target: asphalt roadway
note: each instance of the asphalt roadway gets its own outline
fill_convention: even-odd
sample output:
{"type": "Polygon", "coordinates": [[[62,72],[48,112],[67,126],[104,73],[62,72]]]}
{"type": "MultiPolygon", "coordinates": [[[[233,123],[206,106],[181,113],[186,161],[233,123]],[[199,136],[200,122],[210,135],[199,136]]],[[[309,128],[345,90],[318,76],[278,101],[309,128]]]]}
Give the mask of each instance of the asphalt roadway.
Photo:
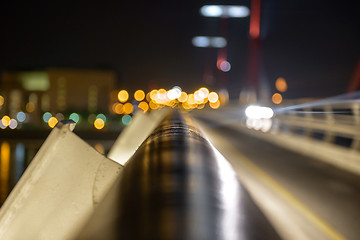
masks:
{"type": "Polygon", "coordinates": [[[264,140],[252,136],[248,129],[241,128],[240,124],[220,124],[214,117],[208,118],[204,115],[195,117],[199,126],[213,145],[220,151],[231,164],[242,182],[282,238],[299,240],[314,239],[360,239],[360,177],[322,162],[317,159],[293,152],[264,140]]]}

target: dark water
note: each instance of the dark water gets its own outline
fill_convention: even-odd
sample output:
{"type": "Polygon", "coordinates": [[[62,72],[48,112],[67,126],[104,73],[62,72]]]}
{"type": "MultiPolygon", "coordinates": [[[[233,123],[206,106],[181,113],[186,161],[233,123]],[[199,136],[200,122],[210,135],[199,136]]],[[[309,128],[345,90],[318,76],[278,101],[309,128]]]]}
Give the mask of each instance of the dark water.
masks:
{"type": "MultiPolygon", "coordinates": [[[[38,151],[45,140],[46,139],[41,140],[37,139],[32,140],[20,141],[12,139],[13,140],[0,140],[0,206],[1,206],[22,175],[27,167],[30,163],[38,151]]],[[[95,141],[93,140],[88,143],[101,153],[106,154],[109,150],[111,145],[108,142],[107,144],[102,141],[95,141]]]]}
{"type": "Polygon", "coordinates": [[[0,141],[0,203],[2,204],[5,200],[12,189],[20,178],[24,171],[31,161],[39,149],[43,141],[36,140],[34,141],[28,141],[27,143],[14,141],[0,141]]]}

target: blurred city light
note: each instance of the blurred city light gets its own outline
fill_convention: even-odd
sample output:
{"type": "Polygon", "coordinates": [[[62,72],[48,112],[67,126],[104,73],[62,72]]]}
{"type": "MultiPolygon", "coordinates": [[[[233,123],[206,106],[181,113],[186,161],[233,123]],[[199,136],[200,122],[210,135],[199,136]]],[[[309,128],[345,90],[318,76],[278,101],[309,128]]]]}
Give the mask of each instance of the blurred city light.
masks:
{"type": "Polygon", "coordinates": [[[250,129],[260,130],[264,132],[267,132],[271,130],[272,126],[272,119],[254,119],[248,118],[246,121],[246,126],[250,129]]]}
{"type": "Polygon", "coordinates": [[[61,121],[65,119],[63,114],[61,113],[57,113],[55,116],[55,118],[59,121],[61,121]]]}
{"type": "Polygon", "coordinates": [[[275,104],[280,104],[282,102],[283,98],[281,94],[277,93],[273,94],[272,98],[272,102],[275,104]]]}
{"type": "Polygon", "coordinates": [[[241,18],[249,16],[250,14],[249,8],[248,8],[245,6],[228,6],[227,9],[227,13],[229,17],[237,18],[241,18]]]}
{"type": "Polygon", "coordinates": [[[275,83],[276,89],[281,92],[283,92],[287,91],[287,83],[285,79],[281,77],[277,78],[277,79],[275,83]]]}
{"type": "Polygon", "coordinates": [[[27,112],[31,113],[35,111],[35,107],[36,108],[34,103],[33,102],[29,102],[25,105],[27,106],[25,107],[27,112]]]}
{"type": "Polygon", "coordinates": [[[122,123],[125,125],[129,125],[131,123],[132,119],[133,118],[129,115],[124,115],[122,118],[122,123]]]}
{"type": "Polygon", "coordinates": [[[126,102],[128,100],[129,96],[128,92],[125,90],[121,90],[120,92],[119,90],[118,96],[118,100],[121,102],[126,102]]]}
{"type": "Polygon", "coordinates": [[[24,122],[26,119],[26,114],[23,112],[18,112],[17,115],[17,120],[20,122],[24,122]]]}
{"type": "Polygon", "coordinates": [[[180,97],[182,92],[181,93],[181,88],[177,87],[175,87],[173,88],[167,92],[167,96],[169,99],[170,100],[174,100],[180,97]]]}
{"type": "Polygon", "coordinates": [[[73,120],[76,124],[77,123],[80,121],[80,117],[79,114],[75,113],[72,113],[69,117],[69,119],[73,120]]]}
{"type": "Polygon", "coordinates": [[[107,119],[105,115],[103,114],[98,114],[96,117],[96,119],[102,119],[104,123],[105,123],[107,119]]]}
{"type": "Polygon", "coordinates": [[[220,106],[220,101],[218,100],[215,102],[209,102],[210,107],[214,109],[218,109],[220,106]]]}
{"type": "Polygon", "coordinates": [[[50,117],[50,119],[48,121],[48,125],[52,128],[54,128],[58,122],[58,120],[54,117],[50,117]]]}
{"type": "Polygon", "coordinates": [[[227,44],[227,40],[225,38],[221,37],[212,37],[211,40],[211,46],[217,48],[222,48],[226,46],[227,44]]]}
{"type": "Polygon", "coordinates": [[[154,91],[153,89],[150,93],[150,98],[151,100],[155,100],[156,98],[156,94],[157,96],[158,91],[154,89],[154,91]]]}
{"type": "Polygon", "coordinates": [[[123,106],[123,113],[126,114],[131,114],[133,111],[133,105],[130,103],[125,103],[123,106]]]}
{"type": "Polygon", "coordinates": [[[219,66],[219,69],[223,71],[223,72],[227,72],[230,71],[231,67],[231,64],[227,61],[222,61],[219,66]]]}
{"type": "Polygon", "coordinates": [[[15,119],[11,119],[9,122],[9,128],[13,129],[17,128],[18,124],[18,123],[15,119]]]}
{"type": "Polygon", "coordinates": [[[113,107],[112,109],[114,113],[119,114],[119,115],[123,113],[124,109],[123,111],[123,104],[119,103],[115,103],[114,102],[113,107]]]}
{"type": "Polygon", "coordinates": [[[215,92],[210,92],[208,96],[208,99],[210,103],[214,103],[218,101],[219,97],[217,93],[215,92]]]}
{"type": "Polygon", "coordinates": [[[251,119],[269,119],[273,117],[274,113],[272,109],[268,107],[265,107],[252,105],[250,106],[248,106],[245,111],[246,116],[251,119]]]}
{"type": "Polygon", "coordinates": [[[200,11],[201,15],[208,17],[218,17],[222,16],[223,12],[223,7],[218,5],[206,5],[202,7],[201,7],[200,11]]]}
{"type": "Polygon", "coordinates": [[[5,101],[3,96],[0,95],[0,107],[4,104],[4,100],[5,101]]]}
{"type": "Polygon", "coordinates": [[[249,16],[250,12],[248,7],[244,6],[237,6],[227,5],[229,6],[221,5],[206,5],[200,8],[200,14],[206,17],[213,17],[234,18],[241,18],[249,16]]]}
{"type": "Polygon", "coordinates": [[[179,102],[183,102],[182,103],[187,101],[188,96],[186,92],[181,92],[181,94],[179,98],[178,97],[179,102]]]}
{"type": "Polygon", "coordinates": [[[209,37],[201,36],[197,36],[192,39],[192,44],[197,47],[209,47],[210,45],[210,41],[209,37]]]}
{"type": "Polygon", "coordinates": [[[145,94],[143,90],[138,90],[134,93],[134,97],[136,101],[141,101],[145,98],[145,94]]]}
{"type": "Polygon", "coordinates": [[[192,44],[196,47],[207,47],[222,48],[226,46],[227,44],[227,42],[225,38],[221,37],[217,37],[201,36],[197,36],[192,39],[192,44]]]}
{"type": "Polygon", "coordinates": [[[11,119],[9,116],[5,115],[5,117],[4,115],[1,121],[3,126],[7,127],[7,125],[8,127],[11,119]]]}
{"type": "Polygon", "coordinates": [[[52,114],[48,112],[47,112],[43,114],[43,121],[47,123],[48,123],[49,120],[52,116],[52,114]]]}
{"type": "Polygon", "coordinates": [[[159,105],[153,100],[151,100],[149,104],[150,109],[155,110],[159,108],[159,105]]]}
{"type": "Polygon", "coordinates": [[[146,102],[142,101],[144,102],[140,102],[138,105],[138,109],[139,108],[143,110],[143,112],[147,112],[149,110],[149,106],[146,102]]]}
{"type": "Polygon", "coordinates": [[[96,118],[96,120],[94,122],[94,127],[99,130],[104,128],[105,124],[104,120],[100,118],[96,118]]]}

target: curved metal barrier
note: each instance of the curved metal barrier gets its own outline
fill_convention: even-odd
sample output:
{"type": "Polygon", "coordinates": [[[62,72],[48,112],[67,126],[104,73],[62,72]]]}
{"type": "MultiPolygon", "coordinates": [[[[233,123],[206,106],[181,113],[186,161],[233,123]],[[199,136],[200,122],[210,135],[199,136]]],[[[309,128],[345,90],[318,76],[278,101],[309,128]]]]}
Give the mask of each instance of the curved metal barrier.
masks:
{"type": "Polygon", "coordinates": [[[99,206],[77,239],[211,239],[279,239],[279,237],[238,180],[235,173],[229,163],[222,156],[202,135],[187,116],[175,111],[165,118],[143,143],[125,166],[120,177],[99,206]]]}

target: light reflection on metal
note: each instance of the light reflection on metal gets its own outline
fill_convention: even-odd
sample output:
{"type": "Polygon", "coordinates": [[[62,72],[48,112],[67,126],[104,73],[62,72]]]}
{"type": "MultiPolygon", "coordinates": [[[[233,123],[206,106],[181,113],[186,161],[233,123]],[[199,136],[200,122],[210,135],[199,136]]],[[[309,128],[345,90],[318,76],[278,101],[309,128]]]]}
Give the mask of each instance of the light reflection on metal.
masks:
{"type": "Polygon", "coordinates": [[[252,201],[250,195],[241,185],[233,169],[227,161],[201,134],[196,128],[191,119],[176,112],[164,119],[141,145],[125,166],[120,179],[116,182],[104,201],[97,207],[94,214],[80,235],[76,239],[196,239],[225,239],[246,239],[254,234],[266,234],[267,239],[279,239],[278,235],[271,227],[264,216],[252,201]]]}

